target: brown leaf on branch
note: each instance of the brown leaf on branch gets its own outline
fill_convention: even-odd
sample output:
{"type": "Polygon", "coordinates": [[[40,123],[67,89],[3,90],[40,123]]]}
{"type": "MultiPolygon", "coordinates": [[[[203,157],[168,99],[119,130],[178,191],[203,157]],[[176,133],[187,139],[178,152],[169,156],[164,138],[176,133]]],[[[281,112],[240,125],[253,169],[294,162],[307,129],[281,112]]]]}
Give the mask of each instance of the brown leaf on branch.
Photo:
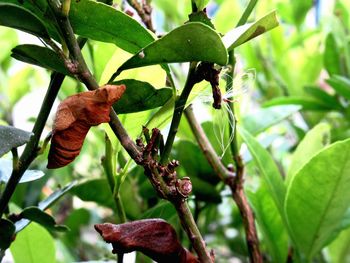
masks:
{"type": "Polygon", "coordinates": [[[177,238],[176,233],[172,226],[162,219],[145,219],[117,225],[107,223],[103,224],[96,224],[95,228],[107,243],[112,243],[113,249],[112,253],[128,253],[134,251],[140,251],[157,262],[176,263],[197,263],[199,262],[196,257],[184,248],[181,245],[177,238]]]}
{"type": "Polygon", "coordinates": [[[111,105],[121,98],[126,88],[125,85],[106,85],[96,90],[84,92],[71,96],[62,101],[59,106],[56,115],[52,135],[51,145],[48,158],[48,163],[47,168],[51,169],[65,166],[74,160],[79,154],[86,136],[91,126],[95,126],[102,123],[111,121],[109,116],[111,105]]]}

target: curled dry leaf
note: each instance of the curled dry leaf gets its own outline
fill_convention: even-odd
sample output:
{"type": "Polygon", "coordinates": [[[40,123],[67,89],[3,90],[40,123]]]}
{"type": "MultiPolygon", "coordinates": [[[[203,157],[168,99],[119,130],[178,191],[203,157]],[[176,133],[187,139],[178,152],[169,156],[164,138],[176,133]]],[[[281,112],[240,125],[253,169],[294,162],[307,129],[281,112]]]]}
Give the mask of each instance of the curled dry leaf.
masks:
{"type": "Polygon", "coordinates": [[[63,167],[73,161],[79,154],[86,136],[91,126],[95,126],[102,123],[111,121],[109,115],[112,104],[121,98],[126,88],[125,85],[106,85],[96,90],[84,92],[71,96],[62,101],[59,106],[56,115],[53,128],[51,145],[48,158],[48,163],[47,168],[51,169],[63,167]]]}
{"type": "Polygon", "coordinates": [[[107,243],[112,243],[113,249],[112,253],[128,253],[134,251],[139,251],[150,257],[152,259],[158,262],[177,263],[197,263],[199,262],[196,257],[184,248],[181,245],[177,238],[176,233],[172,226],[162,219],[145,219],[117,225],[107,223],[103,224],[96,224],[95,228],[107,243]]]}

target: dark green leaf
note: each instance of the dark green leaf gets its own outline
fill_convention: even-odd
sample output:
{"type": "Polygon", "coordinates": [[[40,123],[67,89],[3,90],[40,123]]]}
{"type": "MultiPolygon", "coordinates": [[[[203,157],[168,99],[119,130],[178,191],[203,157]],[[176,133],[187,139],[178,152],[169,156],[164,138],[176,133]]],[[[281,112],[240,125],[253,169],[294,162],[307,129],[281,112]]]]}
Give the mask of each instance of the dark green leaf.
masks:
{"type": "Polygon", "coordinates": [[[255,138],[249,133],[241,127],[238,127],[238,131],[253,157],[254,160],[260,172],[262,177],[267,185],[271,195],[281,215],[283,216],[283,204],[286,190],[280,173],[277,166],[274,161],[272,157],[267,150],[263,148],[255,138]]]}
{"type": "Polygon", "coordinates": [[[326,38],[324,55],[323,56],[324,66],[327,71],[329,75],[340,74],[342,73],[341,68],[341,61],[338,47],[334,36],[333,33],[329,33],[326,38]]]}
{"type": "Polygon", "coordinates": [[[325,111],[331,109],[331,106],[323,103],[319,101],[312,98],[304,97],[291,96],[289,97],[278,97],[266,102],[263,106],[266,107],[274,106],[279,105],[298,105],[302,106],[303,110],[325,111]]]}
{"type": "MultiPolygon", "coordinates": [[[[69,191],[73,188],[72,187],[76,185],[76,183],[75,181],[60,189],[54,192],[48,197],[42,201],[38,204],[38,208],[42,210],[45,210],[51,206],[59,199],[69,191]]],[[[16,222],[15,224],[16,228],[16,233],[17,233],[25,228],[30,222],[29,220],[25,219],[21,219],[21,220],[16,222]]]]}
{"type": "Polygon", "coordinates": [[[84,208],[80,208],[72,211],[67,217],[64,222],[64,223],[70,230],[69,232],[65,233],[64,240],[65,244],[69,246],[75,246],[79,240],[80,238],[80,228],[86,225],[90,222],[91,215],[89,210],[84,208]]]}
{"type": "Polygon", "coordinates": [[[338,102],[337,98],[331,95],[322,89],[318,87],[311,87],[307,86],[306,88],[305,86],[305,91],[312,96],[317,100],[318,100],[322,103],[327,105],[331,108],[335,110],[340,110],[340,112],[343,108],[339,101],[338,102]]]}
{"type": "Polygon", "coordinates": [[[331,78],[326,80],[326,82],[332,86],[332,87],[337,93],[338,94],[342,96],[348,100],[350,100],[350,79],[347,78],[342,76],[337,75],[333,75],[331,78]]]}
{"type": "Polygon", "coordinates": [[[350,162],[350,138],[348,140],[337,142],[325,148],[316,155],[299,170],[289,185],[285,201],[285,211],[286,215],[293,239],[298,249],[305,254],[306,257],[309,261],[316,253],[318,253],[337,229],[343,218],[349,206],[350,200],[350,182],[349,178],[350,162]]]}
{"type": "Polygon", "coordinates": [[[207,181],[203,180],[199,177],[193,176],[191,176],[192,189],[192,193],[195,195],[196,199],[197,200],[206,202],[207,204],[211,203],[220,204],[222,200],[220,194],[213,184],[208,183],[207,181]]]}
{"type": "Polygon", "coordinates": [[[95,202],[100,205],[115,209],[115,205],[113,197],[110,188],[106,179],[92,179],[77,185],[73,189],[72,187],[71,193],[75,195],[84,201],[91,201],[95,202]]]}
{"type": "Polygon", "coordinates": [[[84,37],[99,41],[113,43],[125,50],[131,53],[135,53],[153,41],[155,40],[152,35],[134,19],[110,6],[90,0],[82,0],[78,1],[71,1],[70,20],[75,33],[84,37]]]}
{"type": "Polygon", "coordinates": [[[12,53],[11,56],[21,61],[31,64],[35,65],[51,70],[56,71],[65,75],[71,75],[66,69],[64,63],[61,59],[55,52],[50,49],[43,47],[35,45],[26,44],[24,45],[20,45],[12,49],[12,53]]]}
{"type": "Polygon", "coordinates": [[[150,209],[148,209],[145,213],[140,216],[140,219],[153,218],[161,218],[167,221],[169,221],[175,217],[177,217],[177,215],[176,211],[174,207],[171,203],[167,201],[161,200],[158,204],[150,209]]]}
{"type": "Polygon", "coordinates": [[[20,146],[28,142],[33,134],[30,132],[24,131],[11,126],[0,126],[0,157],[11,150],[13,148],[19,147],[20,146]]]}
{"type": "Polygon", "coordinates": [[[30,33],[39,37],[45,38],[49,38],[48,33],[44,25],[34,14],[27,10],[19,6],[7,3],[0,3],[0,25],[1,25],[21,30],[25,32],[30,33]]]}
{"type": "Polygon", "coordinates": [[[235,28],[227,33],[223,38],[223,41],[227,49],[231,50],[252,39],[278,26],[279,25],[278,21],[276,17],[276,12],[274,11],[261,18],[257,21],[253,23],[249,23],[239,27],[235,28]]]}
{"type": "MultiPolygon", "coordinates": [[[[200,22],[210,27],[215,30],[215,27],[211,21],[211,19],[209,19],[206,13],[207,12],[201,11],[197,12],[195,12],[190,14],[189,17],[189,21],[192,22],[200,22]]],[[[201,10],[200,8],[199,10],[201,10]]]]}
{"type": "Polygon", "coordinates": [[[325,123],[321,123],[310,130],[299,144],[297,148],[293,154],[291,161],[285,181],[287,186],[296,172],[300,169],[318,152],[330,143],[330,126],[325,123]]]}
{"type": "Polygon", "coordinates": [[[37,223],[41,225],[50,230],[59,231],[67,231],[68,229],[66,226],[62,225],[57,225],[54,218],[37,207],[31,206],[33,207],[28,207],[23,210],[20,214],[21,217],[37,223]]]}
{"type": "Polygon", "coordinates": [[[25,230],[18,233],[15,240],[10,247],[11,253],[14,259],[14,262],[27,263],[38,263],[36,262],[45,263],[56,263],[56,252],[54,240],[53,238],[46,229],[35,223],[31,223],[25,230]]]}
{"type": "Polygon", "coordinates": [[[221,40],[220,36],[212,29],[210,27],[198,22],[191,22],[177,28],[145,47],[135,55],[128,60],[118,69],[118,73],[124,70],[134,68],[157,64],[196,61],[201,61],[212,62],[221,65],[226,65],[228,56],[226,49],[221,40]]]}
{"type": "Polygon", "coordinates": [[[244,128],[252,134],[256,135],[262,132],[268,128],[280,122],[295,113],[299,111],[301,107],[297,105],[287,105],[285,106],[277,106],[271,107],[264,109],[260,109],[254,113],[248,114],[242,117],[242,121],[244,128]]]}
{"type": "Polygon", "coordinates": [[[0,249],[2,249],[4,250],[8,248],[15,237],[15,228],[14,224],[10,221],[5,219],[0,219],[0,249]]]}
{"type": "Polygon", "coordinates": [[[124,79],[119,81],[113,82],[113,84],[120,85],[125,84],[127,88],[122,97],[119,101],[112,106],[118,114],[144,111],[150,109],[162,106],[172,97],[173,92],[171,88],[166,88],[156,89],[148,83],[132,79],[124,79]]]}

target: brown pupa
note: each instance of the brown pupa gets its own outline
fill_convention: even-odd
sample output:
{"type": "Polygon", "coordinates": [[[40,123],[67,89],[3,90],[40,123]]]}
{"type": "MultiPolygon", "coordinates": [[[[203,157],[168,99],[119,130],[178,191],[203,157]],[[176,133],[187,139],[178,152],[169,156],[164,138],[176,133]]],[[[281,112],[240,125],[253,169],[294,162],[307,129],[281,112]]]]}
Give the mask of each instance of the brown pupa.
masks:
{"type": "Polygon", "coordinates": [[[86,136],[91,126],[95,126],[102,123],[111,121],[109,116],[111,105],[121,98],[126,88],[125,85],[106,85],[96,90],[84,92],[71,96],[62,101],[59,106],[56,115],[53,127],[51,145],[48,157],[48,163],[47,168],[51,169],[63,167],[72,162],[79,154],[86,136]]]}

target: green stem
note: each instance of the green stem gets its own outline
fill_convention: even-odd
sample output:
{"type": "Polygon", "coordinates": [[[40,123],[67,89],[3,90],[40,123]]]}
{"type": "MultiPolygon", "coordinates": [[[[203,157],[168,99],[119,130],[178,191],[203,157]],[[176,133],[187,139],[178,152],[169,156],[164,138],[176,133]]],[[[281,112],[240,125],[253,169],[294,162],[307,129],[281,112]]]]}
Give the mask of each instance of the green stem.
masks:
{"type": "Polygon", "coordinates": [[[201,149],[209,163],[213,168],[215,172],[220,178],[224,182],[228,177],[233,176],[235,175],[227,169],[226,168],[222,163],[208,139],[203,129],[199,123],[197,121],[194,115],[193,110],[191,105],[189,105],[185,110],[185,115],[193,133],[201,149]]]}
{"type": "Polygon", "coordinates": [[[195,72],[196,70],[197,62],[191,62],[190,65],[188,74],[186,82],[181,94],[179,98],[176,100],[174,110],[173,116],[170,128],[164,149],[163,153],[161,157],[161,164],[167,163],[172,148],[181,118],[189,95],[192,89],[196,82],[195,72]]]}
{"type": "Polygon", "coordinates": [[[37,155],[38,146],[42,132],[45,126],[48,117],[61,85],[63,81],[65,76],[59,73],[53,73],[51,76],[51,80],[45,97],[40,110],[39,114],[32,131],[34,135],[30,139],[17,163],[17,169],[14,169],[3,193],[0,200],[0,218],[1,218],[12,195],[21,178],[26,170],[37,155]]]}
{"type": "Polygon", "coordinates": [[[247,7],[246,8],[240,19],[237,24],[236,27],[243,25],[247,22],[248,19],[256,5],[258,1],[259,0],[250,0],[247,7]]]}
{"type": "Polygon", "coordinates": [[[213,263],[213,261],[209,252],[207,251],[205,243],[197,226],[194,220],[191,212],[188,206],[187,202],[183,201],[177,203],[173,203],[173,204],[177,211],[181,223],[187,234],[190,239],[191,243],[197,254],[200,263],[213,263]]]}

